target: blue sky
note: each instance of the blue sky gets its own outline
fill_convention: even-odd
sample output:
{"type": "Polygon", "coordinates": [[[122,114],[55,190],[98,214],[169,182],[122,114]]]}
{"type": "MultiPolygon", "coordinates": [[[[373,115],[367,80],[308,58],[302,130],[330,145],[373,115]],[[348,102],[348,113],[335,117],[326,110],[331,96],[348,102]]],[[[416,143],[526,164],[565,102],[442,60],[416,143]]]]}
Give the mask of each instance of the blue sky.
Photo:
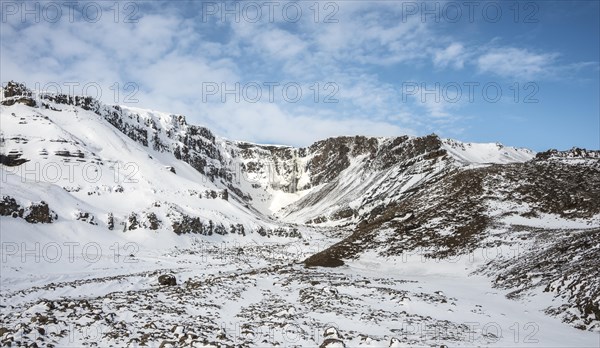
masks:
{"type": "Polygon", "coordinates": [[[2,2],[0,81],[21,80],[34,89],[59,85],[64,93],[72,85],[74,93],[99,96],[102,101],[183,114],[189,122],[208,126],[221,136],[240,140],[305,146],[324,137],[355,134],[382,136],[436,134],[465,141],[496,142],[538,150],[583,147],[600,149],[600,9],[598,1],[522,1],[518,2],[412,1],[243,1],[239,2],[187,1],[165,2],[156,1],[108,2],[78,1],[66,6],[64,2],[2,2]],[[84,90],[85,85],[99,86],[101,97],[94,88],[84,90]]]}

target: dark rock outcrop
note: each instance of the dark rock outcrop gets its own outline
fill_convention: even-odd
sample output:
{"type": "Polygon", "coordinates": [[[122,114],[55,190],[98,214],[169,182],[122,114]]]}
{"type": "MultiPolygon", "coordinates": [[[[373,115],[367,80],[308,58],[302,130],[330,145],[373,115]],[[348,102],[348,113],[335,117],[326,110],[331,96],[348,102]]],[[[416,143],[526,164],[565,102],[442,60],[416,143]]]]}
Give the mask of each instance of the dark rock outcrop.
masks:
{"type": "Polygon", "coordinates": [[[145,214],[146,222],[145,220],[144,227],[149,229],[152,230],[158,230],[162,225],[162,221],[158,218],[154,212],[150,212],[145,214]]]}
{"type": "Polygon", "coordinates": [[[163,274],[158,277],[158,282],[160,285],[167,286],[173,286],[177,285],[176,277],[174,275],[170,274],[163,274]]]}
{"type": "Polygon", "coordinates": [[[330,253],[318,253],[313,255],[304,261],[305,267],[339,267],[344,265],[344,262],[340,259],[334,256],[330,253]]]}
{"type": "Polygon", "coordinates": [[[92,225],[96,225],[98,224],[95,219],[94,215],[88,212],[78,211],[76,214],[76,220],[86,222],[92,225]]]}
{"type": "Polygon", "coordinates": [[[26,210],[24,216],[25,220],[30,223],[51,223],[58,218],[54,212],[50,210],[48,204],[42,201],[38,203],[32,203],[26,210]]]}
{"type": "Polygon", "coordinates": [[[9,153],[7,154],[0,154],[0,164],[3,165],[11,167],[16,166],[18,166],[29,161],[28,159],[22,158],[21,159],[22,154],[20,153],[9,153]]]}
{"type": "Polygon", "coordinates": [[[23,217],[24,209],[17,203],[15,199],[9,196],[4,196],[0,202],[0,216],[11,216],[15,218],[18,217],[23,217]]]}

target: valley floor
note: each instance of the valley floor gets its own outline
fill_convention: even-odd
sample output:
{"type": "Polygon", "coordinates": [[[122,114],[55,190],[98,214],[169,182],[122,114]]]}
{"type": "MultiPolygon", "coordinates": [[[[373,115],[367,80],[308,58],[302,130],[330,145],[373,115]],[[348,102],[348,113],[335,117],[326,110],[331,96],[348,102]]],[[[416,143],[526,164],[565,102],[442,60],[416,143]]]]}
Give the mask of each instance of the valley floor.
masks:
{"type": "MultiPolygon", "coordinates": [[[[600,334],[578,330],[542,313],[553,298],[543,295],[510,301],[503,291],[492,288],[488,278],[471,274],[477,266],[477,257],[447,261],[426,260],[415,254],[387,261],[370,255],[338,268],[305,268],[299,261],[341,239],[344,232],[301,228],[302,240],[255,240],[251,237],[242,238],[204,239],[192,236],[179,236],[177,242],[169,235],[156,234],[151,237],[130,233],[113,233],[79,243],[42,230],[35,241],[26,242],[16,231],[2,235],[0,344],[50,346],[132,346],[169,347],[237,346],[252,347],[289,346],[316,347],[324,341],[324,329],[335,326],[347,347],[388,347],[392,338],[398,339],[395,346],[430,347],[444,344],[451,347],[600,347],[600,334]],[[157,281],[158,275],[171,273],[177,278],[177,286],[160,286],[157,281]]],[[[3,227],[11,222],[4,220],[3,227]]]]}

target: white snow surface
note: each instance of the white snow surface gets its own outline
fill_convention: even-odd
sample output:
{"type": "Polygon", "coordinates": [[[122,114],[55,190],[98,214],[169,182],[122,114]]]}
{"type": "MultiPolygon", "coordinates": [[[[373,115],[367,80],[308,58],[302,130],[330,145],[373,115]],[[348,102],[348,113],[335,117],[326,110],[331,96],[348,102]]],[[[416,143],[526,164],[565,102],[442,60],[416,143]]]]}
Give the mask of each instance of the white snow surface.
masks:
{"type": "MultiPolygon", "coordinates": [[[[134,346],[145,333],[161,332],[146,342],[151,347],[181,339],[191,346],[209,346],[225,333],[229,344],[241,343],[251,346],[319,346],[327,326],[337,327],[347,347],[427,346],[474,347],[600,347],[600,333],[580,331],[542,312],[554,300],[543,293],[519,300],[508,300],[505,292],[492,288],[489,279],[471,274],[483,261],[477,249],[471,257],[455,260],[424,260],[417,253],[396,259],[383,259],[378,255],[368,253],[338,269],[303,269],[300,261],[342,239],[350,232],[338,226],[354,220],[330,221],[316,227],[304,224],[307,220],[334,213],[347,205],[359,212],[371,210],[374,203],[357,199],[365,192],[375,196],[387,192],[403,193],[445,169],[448,163],[434,163],[431,170],[367,172],[364,157],[355,157],[336,181],[290,193],[271,183],[288,183],[288,178],[267,165],[239,182],[238,187],[252,196],[250,205],[233,197],[231,191],[229,200],[206,198],[201,194],[211,190],[220,192],[228,187],[222,182],[212,180],[168,152],[159,152],[128,138],[95,113],[77,107],[60,105],[61,112],[18,105],[0,107],[3,155],[15,149],[30,161],[18,167],[0,166],[2,180],[1,195],[13,197],[23,207],[43,200],[59,217],[52,224],[31,224],[20,218],[0,217],[2,325],[16,332],[0,334],[0,341],[11,335],[27,341],[42,337],[40,344],[51,342],[60,347],[96,342],[101,346],[134,346]],[[169,228],[174,215],[183,213],[226,226],[241,224],[247,227],[247,235],[177,235],[169,228]],[[36,313],[54,314],[66,329],[67,335],[53,335],[51,324],[45,326],[46,334],[24,331],[20,325],[29,324],[36,313]],[[42,301],[88,301],[101,304],[101,320],[82,314],[83,306],[63,312],[48,310],[42,301]],[[144,220],[143,213],[154,212],[164,225],[156,231],[145,227],[126,231],[128,217],[134,211],[144,220]],[[261,236],[255,231],[259,228],[297,228],[302,237],[261,236]],[[170,272],[176,276],[180,295],[157,286],[157,275],[170,272]],[[326,187],[328,198],[299,210],[285,210],[326,187]],[[184,313],[146,312],[141,304],[181,308],[184,313]],[[78,212],[91,212],[97,225],[74,219],[78,212]],[[109,335],[121,320],[128,334],[109,335]],[[107,230],[107,214],[114,213],[115,229],[107,230]],[[55,156],[63,151],[82,154],[82,158],[55,156]],[[184,282],[205,282],[202,292],[184,282]],[[185,338],[192,332],[209,340],[185,338]],[[154,296],[148,303],[143,300],[148,292],[154,296]]],[[[445,139],[442,147],[461,163],[474,165],[528,161],[534,152],[491,144],[474,144],[445,139]]],[[[504,223],[557,228],[585,228],[585,222],[562,221],[556,217],[544,216],[532,219],[509,215],[504,223]]],[[[177,118],[167,113],[123,106],[126,111],[174,132],[186,132],[177,126],[177,118]]],[[[221,154],[227,158],[232,141],[217,137],[216,143],[225,149],[221,154]]],[[[310,182],[309,170],[298,174],[298,188],[310,182]]],[[[231,166],[255,162],[256,158],[231,158],[231,166]]],[[[295,158],[290,161],[303,168],[308,158],[295,158]]]]}
{"type": "Polygon", "coordinates": [[[458,160],[466,164],[476,165],[477,164],[500,164],[520,162],[525,162],[535,157],[535,152],[528,149],[522,148],[508,147],[498,143],[478,143],[462,142],[451,139],[443,139],[443,148],[454,157],[458,160]]]}

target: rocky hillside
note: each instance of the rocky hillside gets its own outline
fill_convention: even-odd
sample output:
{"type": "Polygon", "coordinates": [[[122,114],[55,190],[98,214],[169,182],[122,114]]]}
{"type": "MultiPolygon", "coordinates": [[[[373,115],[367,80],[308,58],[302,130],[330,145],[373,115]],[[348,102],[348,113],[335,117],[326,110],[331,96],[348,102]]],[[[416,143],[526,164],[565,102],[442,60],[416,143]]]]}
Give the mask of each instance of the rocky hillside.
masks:
{"type": "MultiPolygon", "coordinates": [[[[103,218],[95,218],[109,227],[108,216],[112,216],[126,229],[137,227],[140,219],[162,221],[178,233],[196,229],[199,225],[187,226],[194,217],[172,201],[161,202],[161,190],[200,199],[217,199],[227,210],[232,205],[249,219],[230,218],[218,208],[225,217],[218,222],[227,230],[241,223],[247,229],[266,228],[273,215],[283,222],[332,226],[353,226],[388,202],[396,200],[416,185],[452,167],[489,162],[503,163],[530,159],[533,155],[529,150],[508,148],[495,144],[468,144],[442,139],[435,135],[423,137],[369,138],[360,136],[332,138],[320,141],[306,148],[264,145],[232,141],[217,137],[207,128],[188,124],[184,116],[128,107],[106,105],[88,97],[34,93],[21,84],[10,82],[1,92],[3,121],[0,160],[10,174],[23,177],[30,168],[45,176],[51,176],[52,168],[60,171],[52,178],[36,177],[37,181],[52,181],[79,199],[87,200],[104,193],[117,194],[130,190],[151,192],[153,204],[144,206],[127,204],[118,214],[95,202],[103,218]],[[196,183],[181,185],[179,180],[190,180],[196,183]],[[89,177],[92,169],[100,178],[89,177]],[[141,210],[143,216],[134,216],[141,210]],[[161,187],[167,177],[166,187],[161,187]],[[176,224],[185,228],[173,228],[176,224]]],[[[147,221],[143,226],[162,226],[147,221]]],[[[199,206],[194,215],[204,215],[199,206]]]]}
{"type": "Polygon", "coordinates": [[[304,148],[257,144],[220,138],[205,127],[188,124],[184,116],[130,107],[104,104],[88,97],[35,93],[19,83],[10,82],[0,91],[1,103],[0,157],[2,180],[0,211],[4,228],[18,229],[27,224],[39,229],[60,223],[60,231],[114,230],[129,233],[167,233],[171,236],[194,235],[216,238],[271,238],[278,241],[298,240],[308,245],[309,238],[301,231],[322,231],[329,239],[328,247],[305,259],[305,266],[339,267],[372,254],[393,264],[393,260],[417,253],[430,260],[446,260],[487,250],[518,250],[519,259],[500,257],[486,260],[475,272],[489,276],[494,285],[520,298],[542,290],[556,296],[557,304],[546,309],[549,314],[555,315],[583,330],[600,329],[600,286],[597,261],[600,256],[600,151],[577,149],[537,153],[496,144],[465,143],[432,135],[420,137],[405,136],[381,138],[360,136],[328,138],[304,148]]]}
{"type": "Polygon", "coordinates": [[[496,164],[472,168],[449,168],[407,193],[399,199],[372,210],[358,225],[350,236],[327,249],[308,258],[305,262],[307,266],[342,266],[345,260],[360,259],[362,254],[373,252],[385,258],[400,257],[417,253],[425,258],[446,260],[468,255],[484,250],[503,250],[514,257],[493,259],[479,271],[494,278],[497,287],[514,290],[514,295],[524,295],[540,288],[568,302],[555,307],[548,308],[548,312],[562,317],[582,329],[597,330],[600,326],[600,285],[597,261],[600,255],[600,152],[574,149],[566,152],[551,151],[539,154],[533,159],[524,163],[496,164]]]}

